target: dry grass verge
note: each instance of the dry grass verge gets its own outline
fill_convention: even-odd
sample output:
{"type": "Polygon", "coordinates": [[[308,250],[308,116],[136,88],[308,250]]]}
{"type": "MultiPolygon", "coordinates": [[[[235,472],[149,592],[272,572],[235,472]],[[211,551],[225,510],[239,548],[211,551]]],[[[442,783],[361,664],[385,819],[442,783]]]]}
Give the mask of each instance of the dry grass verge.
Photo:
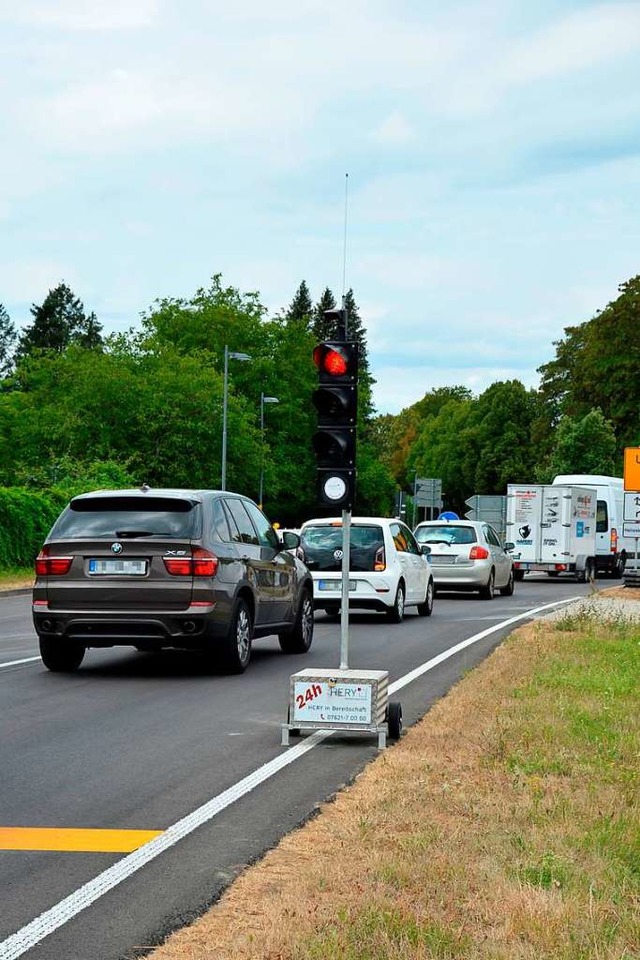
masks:
{"type": "Polygon", "coordinates": [[[319,816],[289,836],[232,884],[219,903],[194,925],[175,934],[151,955],[152,960],[357,960],[452,958],[551,960],[629,960],[640,957],[640,809],[639,786],[640,728],[640,626],[624,621],[599,625],[584,616],[526,626],[516,632],[392,747],[367,767],[354,784],[322,807],[319,816]]]}
{"type": "Polygon", "coordinates": [[[32,569],[30,570],[19,569],[19,570],[3,572],[0,578],[0,592],[8,591],[10,590],[32,588],[34,581],[34,574],[32,569]]]}

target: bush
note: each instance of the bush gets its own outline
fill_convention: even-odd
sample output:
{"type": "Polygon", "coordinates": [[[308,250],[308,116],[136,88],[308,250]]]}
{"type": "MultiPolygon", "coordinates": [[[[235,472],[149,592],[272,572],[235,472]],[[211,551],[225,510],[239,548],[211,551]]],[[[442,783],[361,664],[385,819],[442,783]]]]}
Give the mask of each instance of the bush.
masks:
{"type": "Polygon", "coordinates": [[[62,491],[51,491],[44,493],[18,488],[0,488],[0,570],[12,569],[33,566],[36,557],[52,525],[67,501],[62,491]]]}

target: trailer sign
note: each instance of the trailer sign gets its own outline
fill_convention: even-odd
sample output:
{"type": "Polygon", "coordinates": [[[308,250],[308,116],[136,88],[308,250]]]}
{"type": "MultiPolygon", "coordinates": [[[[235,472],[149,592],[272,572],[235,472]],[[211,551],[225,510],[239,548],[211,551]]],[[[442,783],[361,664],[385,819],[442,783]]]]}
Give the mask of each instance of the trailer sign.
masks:
{"type": "Polygon", "coordinates": [[[364,683],[345,683],[334,680],[312,682],[294,682],[293,721],[316,721],[320,727],[323,722],[335,724],[371,724],[372,709],[371,685],[364,683]]]}

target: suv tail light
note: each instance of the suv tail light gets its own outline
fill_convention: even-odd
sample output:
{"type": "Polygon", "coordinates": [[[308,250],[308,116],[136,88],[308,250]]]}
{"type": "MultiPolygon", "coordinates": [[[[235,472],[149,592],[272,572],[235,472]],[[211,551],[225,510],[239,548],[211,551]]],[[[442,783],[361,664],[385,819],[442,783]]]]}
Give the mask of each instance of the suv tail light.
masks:
{"type": "Polygon", "coordinates": [[[489,558],[489,551],[484,547],[480,545],[476,544],[471,548],[469,555],[469,559],[474,560],[483,560],[489,558]]]}
{"type": "Polygon", "coordinates": [[[386,562],[385,551],[384,546],[381,546],[376,552],[374,560],[374,571],[384,571],[386,568],[386,562]]]}
{"type": "Polygon", "coordinates": [[[212,553],[202,548],[195,548],[191,556],[179,557],[164,557],[163,560],[167,571],[171,576],[215,577],[219,563],[218,558],[212,553]]]}
{"type": "Polygon", "coordinates": [[[70,570],[73,559],[71,556],[49,556],[49,546],[44,546],[38,555],[35,561],[35,572],[37,577],[56,576],[66,575],[70,570]]]}
{"type": "Polygon", "coordinates": [[[618,549],[618,534],[616,528],[612,528],[610,535],[610,551],[612,554],[616,554],[618,549]]]}
{"type": "Polygon", "coordinates": [[[218,559],[213,553],[202,548],[195,548],[193,552],[193,572],[194,576],[209,577],[215,576],[219,565],[218,559]]]}

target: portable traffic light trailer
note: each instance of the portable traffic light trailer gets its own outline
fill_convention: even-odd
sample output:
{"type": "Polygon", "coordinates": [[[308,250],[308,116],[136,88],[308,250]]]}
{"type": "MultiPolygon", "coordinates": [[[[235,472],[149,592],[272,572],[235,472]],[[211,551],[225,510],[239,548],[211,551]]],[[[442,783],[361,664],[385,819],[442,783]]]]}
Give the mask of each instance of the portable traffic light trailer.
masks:
{"type": "Polygon", "coordinates": [[[398,740],[402,730],[402,710],[399,702],[388,703],[388,671],[357,671],[348,669],[350,525],[351,513],[355,499],[358,360],[358,342],[347,339],[347,318],[344,309],[324,312],[325,321],[335,323],[337,336],[317,344],[312,357],[318,370],[318,385],[311,398],[318,414],[317,429],[312,440],[317,462],[317,498],[320,505],[342,510],[342,580],[340,666],[337,670],[306,670],[291,676],[287,722],[282,724],[282,745],[288,745],[290,734],[312,729],[354,731],[378,734],[378,748],[385,747],[387,736],[398,740]]]}

